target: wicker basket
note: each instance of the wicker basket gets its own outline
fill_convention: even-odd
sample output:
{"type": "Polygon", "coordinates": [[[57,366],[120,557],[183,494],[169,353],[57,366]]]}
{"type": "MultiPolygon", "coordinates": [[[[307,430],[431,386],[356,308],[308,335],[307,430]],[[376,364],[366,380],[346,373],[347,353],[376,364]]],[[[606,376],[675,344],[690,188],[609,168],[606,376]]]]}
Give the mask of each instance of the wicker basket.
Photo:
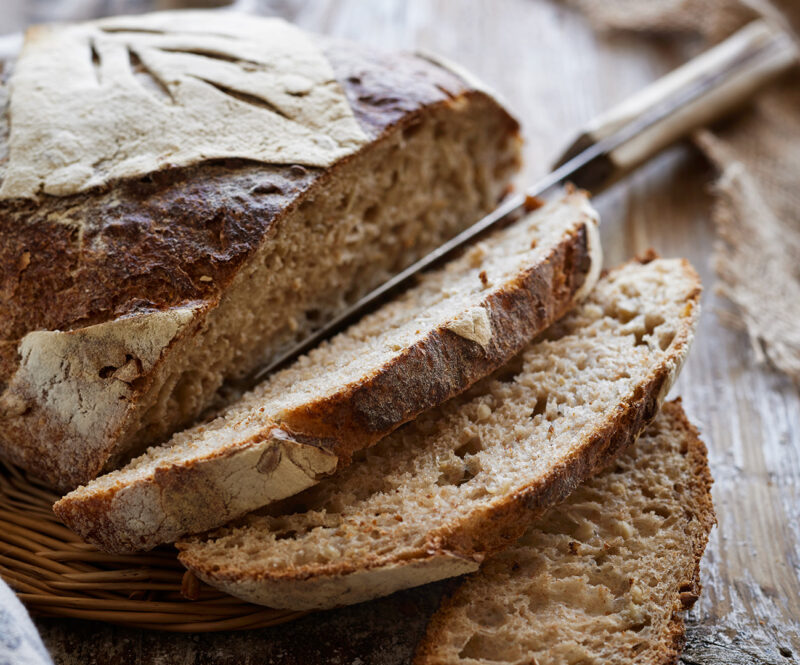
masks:
{"type": "Polygon", "coordinates": [[[302,615],[298,612],[280,611],[249,604],[215,590],[200,582],[179,563],[174,549],[164,548],[140,555],[113,555],[104,553],[85,543],[55,519],[51,506],[59,497],[46,487],[15,467],[0,462],[0,575],[13,589],[34,616],[78,618],[152,629],[180,632],[198,632],[253,629],[287,622],[302,615]]]}

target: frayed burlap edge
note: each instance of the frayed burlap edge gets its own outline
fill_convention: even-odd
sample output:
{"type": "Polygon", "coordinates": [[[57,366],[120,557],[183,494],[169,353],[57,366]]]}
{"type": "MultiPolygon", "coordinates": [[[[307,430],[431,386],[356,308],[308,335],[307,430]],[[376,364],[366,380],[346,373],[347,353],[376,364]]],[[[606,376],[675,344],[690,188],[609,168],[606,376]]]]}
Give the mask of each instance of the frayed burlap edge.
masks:
{"type": "Polygon", "coordinates": [[[729,153],[724,142],[707,129],[696,134],[696,141],[722,174],[714,186],[715,199],[712,216],[719,237],[714,256],[714,267],[721,280],[718,289],[721,294],[735,304],[742,318],[758,361],[768,360],[800,384],[800,282],[796,274],[800,261],[797,251],[798,238],[788,238],[787,234],[800,235],[800,227],[792,229],[772,211],[756,179],[748,170],[747,166],[729,153]]]}
{"type": "MultiPolygon", "coordinates": [[[[719,134],[706,129],[697,133],[694,141],[719,170],[720,176],[713,188],[715,199],[711,213],[718,236],[712,263],[720,280],[716,290],[734,305],[739,324],[732,326],[747,331],[758,362],[768,361],[800,385],[800,207],[795,214],[787,204],[800,177],[800,165],[788,160],[787,170],[776,179],[774,167],[762,167],[765,156],[755,149],[748,155],[746,145],[746,132],[775,120],[762,105],[752,111],[751,117],[719,134]]],[[[774,16],[778,9],[762,0],[651,0],[564,0],[584,13],[596,29],[606,31],[626,31],[658,35],[665,38],[700,37],[712,44],[760,15],[755,8],[774,16]]],[[[786,151],[800,153],[800,135],[779,127],[771,127],[774,136],[782,131],[787,143],[786,151]]],[[[773,104],[787,106],[788,91],[773,88],[769,95],[773,104]]],[[[731,316],[720,316],[722,323],[731,326],[731,316]]]]}

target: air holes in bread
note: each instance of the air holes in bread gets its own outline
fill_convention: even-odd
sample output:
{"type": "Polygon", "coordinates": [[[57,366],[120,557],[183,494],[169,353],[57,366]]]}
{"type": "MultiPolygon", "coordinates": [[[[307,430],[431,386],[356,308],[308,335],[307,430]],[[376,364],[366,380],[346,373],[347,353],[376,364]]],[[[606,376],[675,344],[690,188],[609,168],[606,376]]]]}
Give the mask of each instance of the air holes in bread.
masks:
{"type": "Polygon", "coordinates": [[[499,645],[497,640],[482,634],[476,632],[468,641],[459,654],[459,657],[463,659],[474,659],[480,661],[507,662],[515,662],[519,655],[511,642],[504,645],[499,645]]]}
{"type": "Polygon", "coordinates": [[[671,344],[675,337],[676,333],[674,330],[667,330],[658,335],[658,341],[659,347],[662,351],[666,351],[671,344]]]}
{"type": "Polygon", "coordinates": [[[365,222],[370,223],[374,223],[379,215],[380,210],[377,205],[370,205],[364,212],[363,218],[365,222]]]}
{"type": "Polygon", "coordinates": [[[508,617],[505,608],[495,603],[488,602],[479,606],[472,606],[468,609],[467,614],[473,621],[483,626],[490,627],[495,627],[503,625],[507,620],[508,617]]]}
{"type": "Polygon", "coordinates": [[[450,485],[458,487],[470,481],[476,476],[477,470],[473,470],[473,465],[467,464],[460,467],[456,466],[448,466],[440,475],[436,482],[439,487],[450,485]]]}
{"type": "Polygon", "coordinates": [[[275,534],[275,539],[280,540],[292,538],[298,535],[298,531],[289,529],[289,530],[283,531],[275,534]]]}
{"type": "Polygon", "coordinates": [[[645,329],[647,335],[652,335],[657,327],[661,326],[665,321],[664,317],[662,315],[654,313],[649,313],[645,315],[645,329]]]}
{"type": "Polygon", "coordinates": [[[668,508],[662,505],[658,504],[649,504],[643,508],[644,512],[648,512],[656,514],[662,518],[667,519],[671,514],[668,508]]]}
{"type": "Polygon", "coordinates": [[[483,447],[479,438],[474,436],[468,439],[467,441],[454,451],[455,455],[463,460],[468,455],[476,455],[482,451],[483,447]]]}
{"type": "Polygon", "coordinates": [[[605,316],[615,319],[624,325],[632,321],[637,316],[639,312],[633,303],[623,302],[613,302],[605,309],[605,316]]]}
{"type": "Polygon", "coordinates": [[[481,463],[477,456],[483,449],[481,442],[478,437],[472,436],[452,452],[456,460],[451,459],[444,462],[440,465],[440,473],[435,484],[439,486],[445,486],[450,485],[459,487],[473,479],[481,470],[481,463]]]}

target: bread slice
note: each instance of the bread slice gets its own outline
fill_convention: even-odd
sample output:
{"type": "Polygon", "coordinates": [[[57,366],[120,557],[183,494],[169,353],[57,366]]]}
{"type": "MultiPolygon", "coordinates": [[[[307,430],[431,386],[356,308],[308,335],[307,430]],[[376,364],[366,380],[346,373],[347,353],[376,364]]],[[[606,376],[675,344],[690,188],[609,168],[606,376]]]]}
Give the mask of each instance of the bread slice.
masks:
{"type": "Polygon", "coordinates": [[[572,192],[491,236],[439,270],[424,276],[419,285],[254,389],[213,422],[176,434],[168,444],[153,449],[121,470],[105,475],[70,493],[54,506],[55,513],[81,536],[104,549],[117,552],[148,549],[187,534],[211,529],[271,502],[302,491],[349,462],[354,452],[369,446],[411,418],[457,394],[505,363],[537,334],[562,315],[595,285],[601,264],[596,215],[582,192],[572,192]]]}
{"type": "Polygon", "coordinates": [[[553,508],[531,526],[515,545],[486,561],[479,572],[465,580],[434,615],[416,655],[415,665],[476,665],[480,663],[558,665],[565,663],[601,663],[609,665],[664,665],[676,663],[683,644],[684,629],[680,611],[690,608],[700,593],[699,564],[715,519],[710,493],[711,481],[705,446],[684,413],[679,401],[668,403],[638,441],[613,466],[575,490],[563,504],[553,508]]]}
{"type": "MultiPolygon", "coordinates": [[[[91,181],[118,173],[113,160],[124,155],[129,165],[153,165],[148,146],[173,139],[178,122],[140,134],[113,113],[126,98],[123,109],[138,127],[150,119],[149,109],[190,115],[208,123],[210,147],[175,140],[175,150],[201,147],[197,163],[165,163],[136,177],[115,177],[102,185],[74,193],[53,190],[35,199],[0,199],[0,454],[66,491],[122,464],[194,422],[209,406],[218,407],[226,385],[243,379],[387,279],[493,209],[507,191],[519,164],[518,124],[486,90],[444,66],[413,54],[382,53],[351,43],[307,34],[277,19],[198,11],[161,13],[31,29],[23,54],[48,50],[39,69],[16,62],[9,82],[0,80],[0,152],[5,156],[18,128],[39,130],[42,146],[70,144],[55,152],[33,148],[11,152],[37,160],[87,159],[85,144],[64,128],[81,121],[107,121],[102,130],[90,131],[93,147],[114,148],[117,129],[137,149],[83,165],[91,181]],[[302,153],[286,123],[296,130],[309,125],[319,146],[336,145],[342,123],[364,135],[356,151],[325,165],[302,153]],[[18,109],[16,74],[25,75],[48,114],[61,113],[63,122],[52,123],[18,109]],[[237,135],[245,147],[274,146],[279,156],[254,159],[250,151],[220,153],[219,132],[237,135]],[[74,101],[86,110],[76,114],[55,103],[81,75],[88,78],[74,101]],[[66,69],[69,82],[53,74],[66,69]],[[97,100],[106,91],[112,104],[97,100]]],[[[19,176],[9,159],[1,159],[0,182],[10,170],[19,176]]]]}
{"type": "Polygon", "coordinates": [[[476,570],[485,555],[515,542],[532,518],[560,500],[624,449],[656,414],[687,353],[698,315],[699,279],[686,260],[657,260],[629,263],[601,279],[588,299],[523,351],[517,363],[475,386],[469,393],[427,413],[365,453],[365,458],[297,499],[297,506],[282,506],[283,513],[251,515],[208,536],[179,543],[181,561],[201,579],[242,599],[280,608],[311,609],[354,603],[438,579],[476,570]]]}

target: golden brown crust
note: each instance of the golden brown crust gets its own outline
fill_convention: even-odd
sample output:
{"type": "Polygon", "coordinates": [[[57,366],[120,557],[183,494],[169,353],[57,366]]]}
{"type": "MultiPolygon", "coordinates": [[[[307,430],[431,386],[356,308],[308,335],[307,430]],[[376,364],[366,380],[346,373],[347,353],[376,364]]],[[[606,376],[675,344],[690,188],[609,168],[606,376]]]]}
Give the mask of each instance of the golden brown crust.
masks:
{"type": "MultiPolygon", "coordinates": [[[[707,450],[696,429],[685,414],[680,397],[663,405],[663,413],[669,420],[671,429],[684,432],[687,443],[687,453],[691,475],[687,480],[689,492],[686,508],[702,527],[692,533],[692,553],[694,561],[692,579],[679,581],[674,590],[674,602],[671,606],[680,605],[682,610],[690,609],[699,596],[701,589],[699,578],[700,564],[712,527],[717,524],[711,496],[712,477],[708,463],[707,450]]],[[[436,657],[437,646],[443,641],[447,632],[447,618],[450,608],[455,606],[458,587],[453,587],[442,601],[438,610],[432,617],[424,636],[418,645],[413,661],[414,665],[445,665],[445,661],[436,657]]],[[[659,642],[645,654],[636,654],[636,662],[645,665],[672,665],[677,663],[685,642],[685,630],[683,617],[680,611],[673,611],[659,642]]]]}
{"type": "MultiPolygon", "coordinates": [[[[326,169],[255,164],[230,159],[161,172],[85,194],[60,198],[45,197],[36,202],[13,200],[0,204],[0,374],[0,396],[20,367],[19,342],[33,330],[77,330],[130,316],[189,306],[197,308],[191,325],[167,345],[156,363],[127,384],[124,400],[85,445],[64,431],[64,425],[22,385],[22,398],[15,388],[1,406],[0,454],[67,489],[95,476],[120,454],[114,446],[132,422],[145,395],[156,388],[154,377],[202,328],[207,316],[252,254],[274,234],[280,221],[321,190],[357,153],[326,169]]],[[[465,104],[487,94],[473,89],[451,72],[412,55],[380,55],[353,45],[326,40],[323,47],[364,131],[374,140],[363,151],[418,123],[435,109],[465,104]]],[[[507,136],[518,133],[518,123],[496,104],[498,115],[504,119],[507,136]]]]}
{"type": "MultiPolygon", "coordinates": [[[[711,530],[716,523],[716,517],[711,494],[713,480],[708,462],[708,453],[697,429],[688,418],[682,406],[680,397],[665,405],[664,409],[675,422],[675,426],[687,432],[688,448],[687,452],[691,474],[689,481],[690,494],[689,509],[702,528],[693,533],[692,548],[694,563],[691,579],[682,581],[675,592],[683,610],[689,610],[699,597],[702,587],[700,580],[700,564],[711,530]]],[[[653,665],[670,665],[677,663],[686,641],[684,619],[680,612],[673,612],[668,628],[665,632],[662,643],[653,661],[653,665]]]]}

